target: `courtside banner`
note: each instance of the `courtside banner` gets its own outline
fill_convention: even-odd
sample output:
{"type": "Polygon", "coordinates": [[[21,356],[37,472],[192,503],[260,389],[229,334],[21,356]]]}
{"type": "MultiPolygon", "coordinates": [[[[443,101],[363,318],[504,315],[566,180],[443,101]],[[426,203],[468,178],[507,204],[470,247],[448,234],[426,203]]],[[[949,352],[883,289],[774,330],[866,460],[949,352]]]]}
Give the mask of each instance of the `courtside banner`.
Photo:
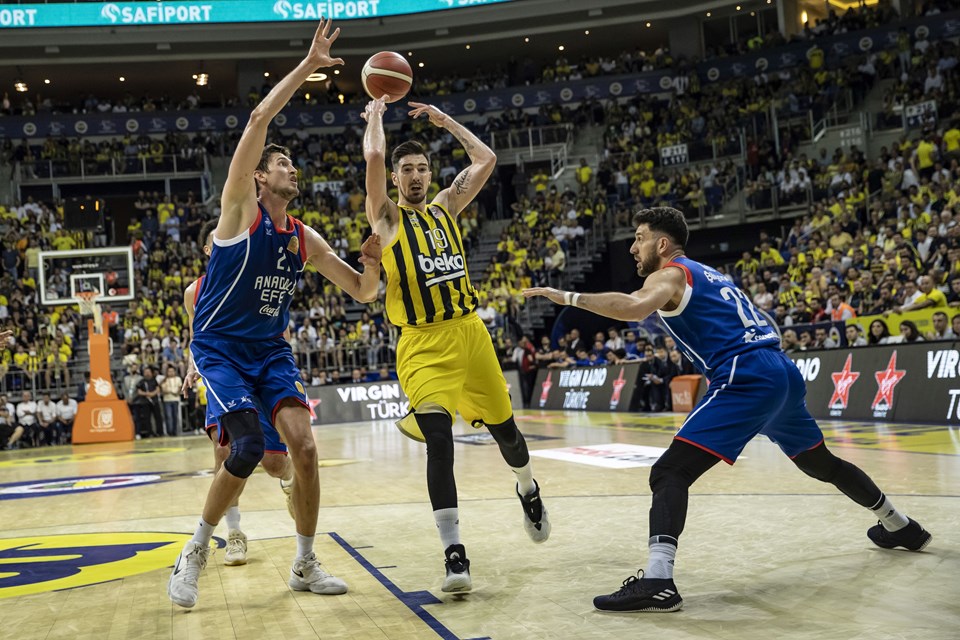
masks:
{"type": "MultiPolygon", "coordinates": [[[[342,384],[307,388],[308,404],[311,410],[312,423],[316,425],[383,420],[396,421],[410,411],[409,400],[396,379],[376,382],[353,384],[342,384]]],[[[522,408],[519,379],[516,371],[504,371],[514,410],[522,408]]]]}
{"type": "Polygon", "coordinates": [[[807,406],[811,414],[816,418],[878,421],[883,422],[960,423],[960,342],[945,341],[801,352],[790,354],[807,383],[807,406]]]}
{"type": "Polygon", "coordinates": [[[323,17],[338,20],[365,19],[509,2],[513,0],[325,0],[310,2],[301,2],[285,0],[192,0],[160,2],[101,2],[32,4],[26,3],[0,8],[0,28],[128,26],[307,21],[316,21],[323,17]]]}
{"type": "Polygon", "coordinates": [[[532,408],[564,410],[605,411],[628,411],[632,395],[636,386],[639,369],[639,362],[609,366],[585,367],[558,369],[542,369],[538,371],[532,399],[532,408]]]}

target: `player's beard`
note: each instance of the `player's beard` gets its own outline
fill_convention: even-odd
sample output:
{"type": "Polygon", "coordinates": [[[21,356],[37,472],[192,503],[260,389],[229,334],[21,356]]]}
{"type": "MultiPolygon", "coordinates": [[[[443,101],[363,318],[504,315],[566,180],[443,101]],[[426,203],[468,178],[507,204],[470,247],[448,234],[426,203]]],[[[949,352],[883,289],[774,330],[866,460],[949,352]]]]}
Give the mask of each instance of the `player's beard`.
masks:
{"type": "Polygon", "coordinates": [[[655,252],[645,257],[641,256],[641,260],[638,262],[637,269],[638,275],[641,277],[647,277],[659,269],[659,256],[655,252]]]}

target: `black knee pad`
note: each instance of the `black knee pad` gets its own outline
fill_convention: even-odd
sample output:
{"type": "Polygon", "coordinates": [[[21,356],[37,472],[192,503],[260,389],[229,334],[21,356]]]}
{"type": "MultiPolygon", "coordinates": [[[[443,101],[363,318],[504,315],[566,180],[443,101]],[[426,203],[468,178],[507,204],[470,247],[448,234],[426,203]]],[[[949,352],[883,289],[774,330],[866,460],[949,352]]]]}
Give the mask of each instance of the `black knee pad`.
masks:
{"type": "Polygon", "coordinates": [[[649,482],[651,489],[656,491],[657,487],[670,486],[688,488],[704,473],[718,462],[719,458],[699,448],[682,441],[675,440],[668,449],[653,466],[650,473],[649,482]]]}
{"type": "Polygon", "coordinates": [[[834,455],[824,446],[819,446],[813,449],[806,451],[796,456],[793,460],[799,469],[809,476],[823,482],[833,482],[842,469],[843,461],[834,455]]]}
{"type": "Polygon", "coordinates": [[[265,441],[257,413],[252,409],[224,414],[221,418],[221,425],[230,437],[230,454],[224,463],[224,467],[233,475],[240,478],[246,478],[251,475],[264,456],[265,450],[265,441]]]}
{"type": "Polygon", "coordinates": [[[670,485],[676,486],[689,487],[691,483],[685,480],[683,475],[671,464],[659,461],[651,467],[649,478],[649,485],[652,491],[656,492],[659,488],[670,485]]]}
{"type": "Polygon", "coordinates": [[[452,428],[452,421],[447,414],[432,413],[414,414],[427,446],[427,460],[446,461],[452,462],[454,456],[452,428]]]}
{"type": "Polygon", "coordinates": [[[489,431],[499,445],[501,453],[508,465],[517,468],[525,466],[529,461],[529,454],[525,440],[516,424],[513,415],[504,422],[494,425],[487,425],[489,431]]]}

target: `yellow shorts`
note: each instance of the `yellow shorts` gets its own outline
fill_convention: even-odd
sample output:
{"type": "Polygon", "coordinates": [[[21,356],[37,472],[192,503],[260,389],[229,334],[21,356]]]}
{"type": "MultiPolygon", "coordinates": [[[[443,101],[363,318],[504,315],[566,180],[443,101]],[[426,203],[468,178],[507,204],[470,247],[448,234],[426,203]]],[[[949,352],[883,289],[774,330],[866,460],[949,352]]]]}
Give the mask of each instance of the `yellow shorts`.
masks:
{"type": "Polygon", "coordinates": [[[482,420],[485,424],[499,424],[509,419],[513,412],[506,382],[489,333],[482,321],[475,313],[463,317],[431,325],[403,328],[397,349],[397,373],[401,386],[409,398],[411,409],[416,409],[427,403],[436,403],[453,417],[458,410],[466,421],[482,420]]]}

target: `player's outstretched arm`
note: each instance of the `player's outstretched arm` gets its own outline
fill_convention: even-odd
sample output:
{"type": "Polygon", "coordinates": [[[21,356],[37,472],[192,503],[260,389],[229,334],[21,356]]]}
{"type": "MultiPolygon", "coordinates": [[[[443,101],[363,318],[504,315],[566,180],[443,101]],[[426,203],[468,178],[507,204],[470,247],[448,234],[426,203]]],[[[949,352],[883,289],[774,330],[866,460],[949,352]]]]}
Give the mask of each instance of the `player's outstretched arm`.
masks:
{"type": "Polygon", "coordinates": [[[383,115],[386,109],[384,98],[369,101],[361,117],[367,122],[363,140],[363,150],[366,167],[366,175],[365,179],[366,193],[365,208],[368,221],[375,229],[377,223],[385,219],[390,220],[397,215],[397,205],[388,198],[386,182],[386,143],[383,125],[383,115]]]}
{"type": "MultiPolygon", "coordinates": [[[[200,376],[195,366],[192,355],[192,351],[187,344],[183,344],[187,354],[187,371],[181,389],[181,393],[184,398],[188,397],[189,391],[200,376]]],[[[188,316],[188,325],[191,329],[191,337],[193,334],[193,322],[195,314],[194,300],[199,280],[196,280],[185,289],[183,303],[188,316]]]]}
{"type": "Polygon", "coordinates": [[[495,153],[468,129],[434,106],[416,102],[407,103],[413,108],[408,114],[414,118],[427,115],[432,125],[447,129],[462,145],[472,163],[457,175],[452,186],[441,191],[434,200],[443,205],[453,216],[457,215],[475,198],[494,170],[497,160],[495,153]]]}
{"type": "Polygon", "coordinates": [[[548,288],[531,288],[523,290],[523,295],[527,298],[542,296],[558,304],[576,306],[602,316],[624,321],[641,321],[666,305],[681,294],[686,283],[684,274],[678,269],[662,269],[648,276],[642,288],[630,294],[616,292],[594,293],[577,293],[548,288]]]}
{"type": "Polygon", "coordinates": [[[368,303],[376,300],[380,279],[380,262],[382,254],[379,234],[373,234],[362,244],[360,261],[364,266],[363,273],[358,272],[340,258],[324,239],[313,229],[305,226],[307,245],[307,260],[316,268],[319,273],[339,287],[345,292],[359,302],[368,303]]]}
{"type": "Polygon", "coordinates": [[[253,177],[265,145],[268,127],[272,120],[286,105],[295,92],[315,69],[344,64],[342,59],[330,57],[330,49],[340,32],[339,27],[330,34],[331,20],[320,20],[320,22],[308,53],[298,66],[282,79],[253,110],[233,156],[223,190],[221,201],[222,212],[217,229],[217,237],[225,239],[234,237],[251,225],[257,214],[256,191],[253,177]]]}

